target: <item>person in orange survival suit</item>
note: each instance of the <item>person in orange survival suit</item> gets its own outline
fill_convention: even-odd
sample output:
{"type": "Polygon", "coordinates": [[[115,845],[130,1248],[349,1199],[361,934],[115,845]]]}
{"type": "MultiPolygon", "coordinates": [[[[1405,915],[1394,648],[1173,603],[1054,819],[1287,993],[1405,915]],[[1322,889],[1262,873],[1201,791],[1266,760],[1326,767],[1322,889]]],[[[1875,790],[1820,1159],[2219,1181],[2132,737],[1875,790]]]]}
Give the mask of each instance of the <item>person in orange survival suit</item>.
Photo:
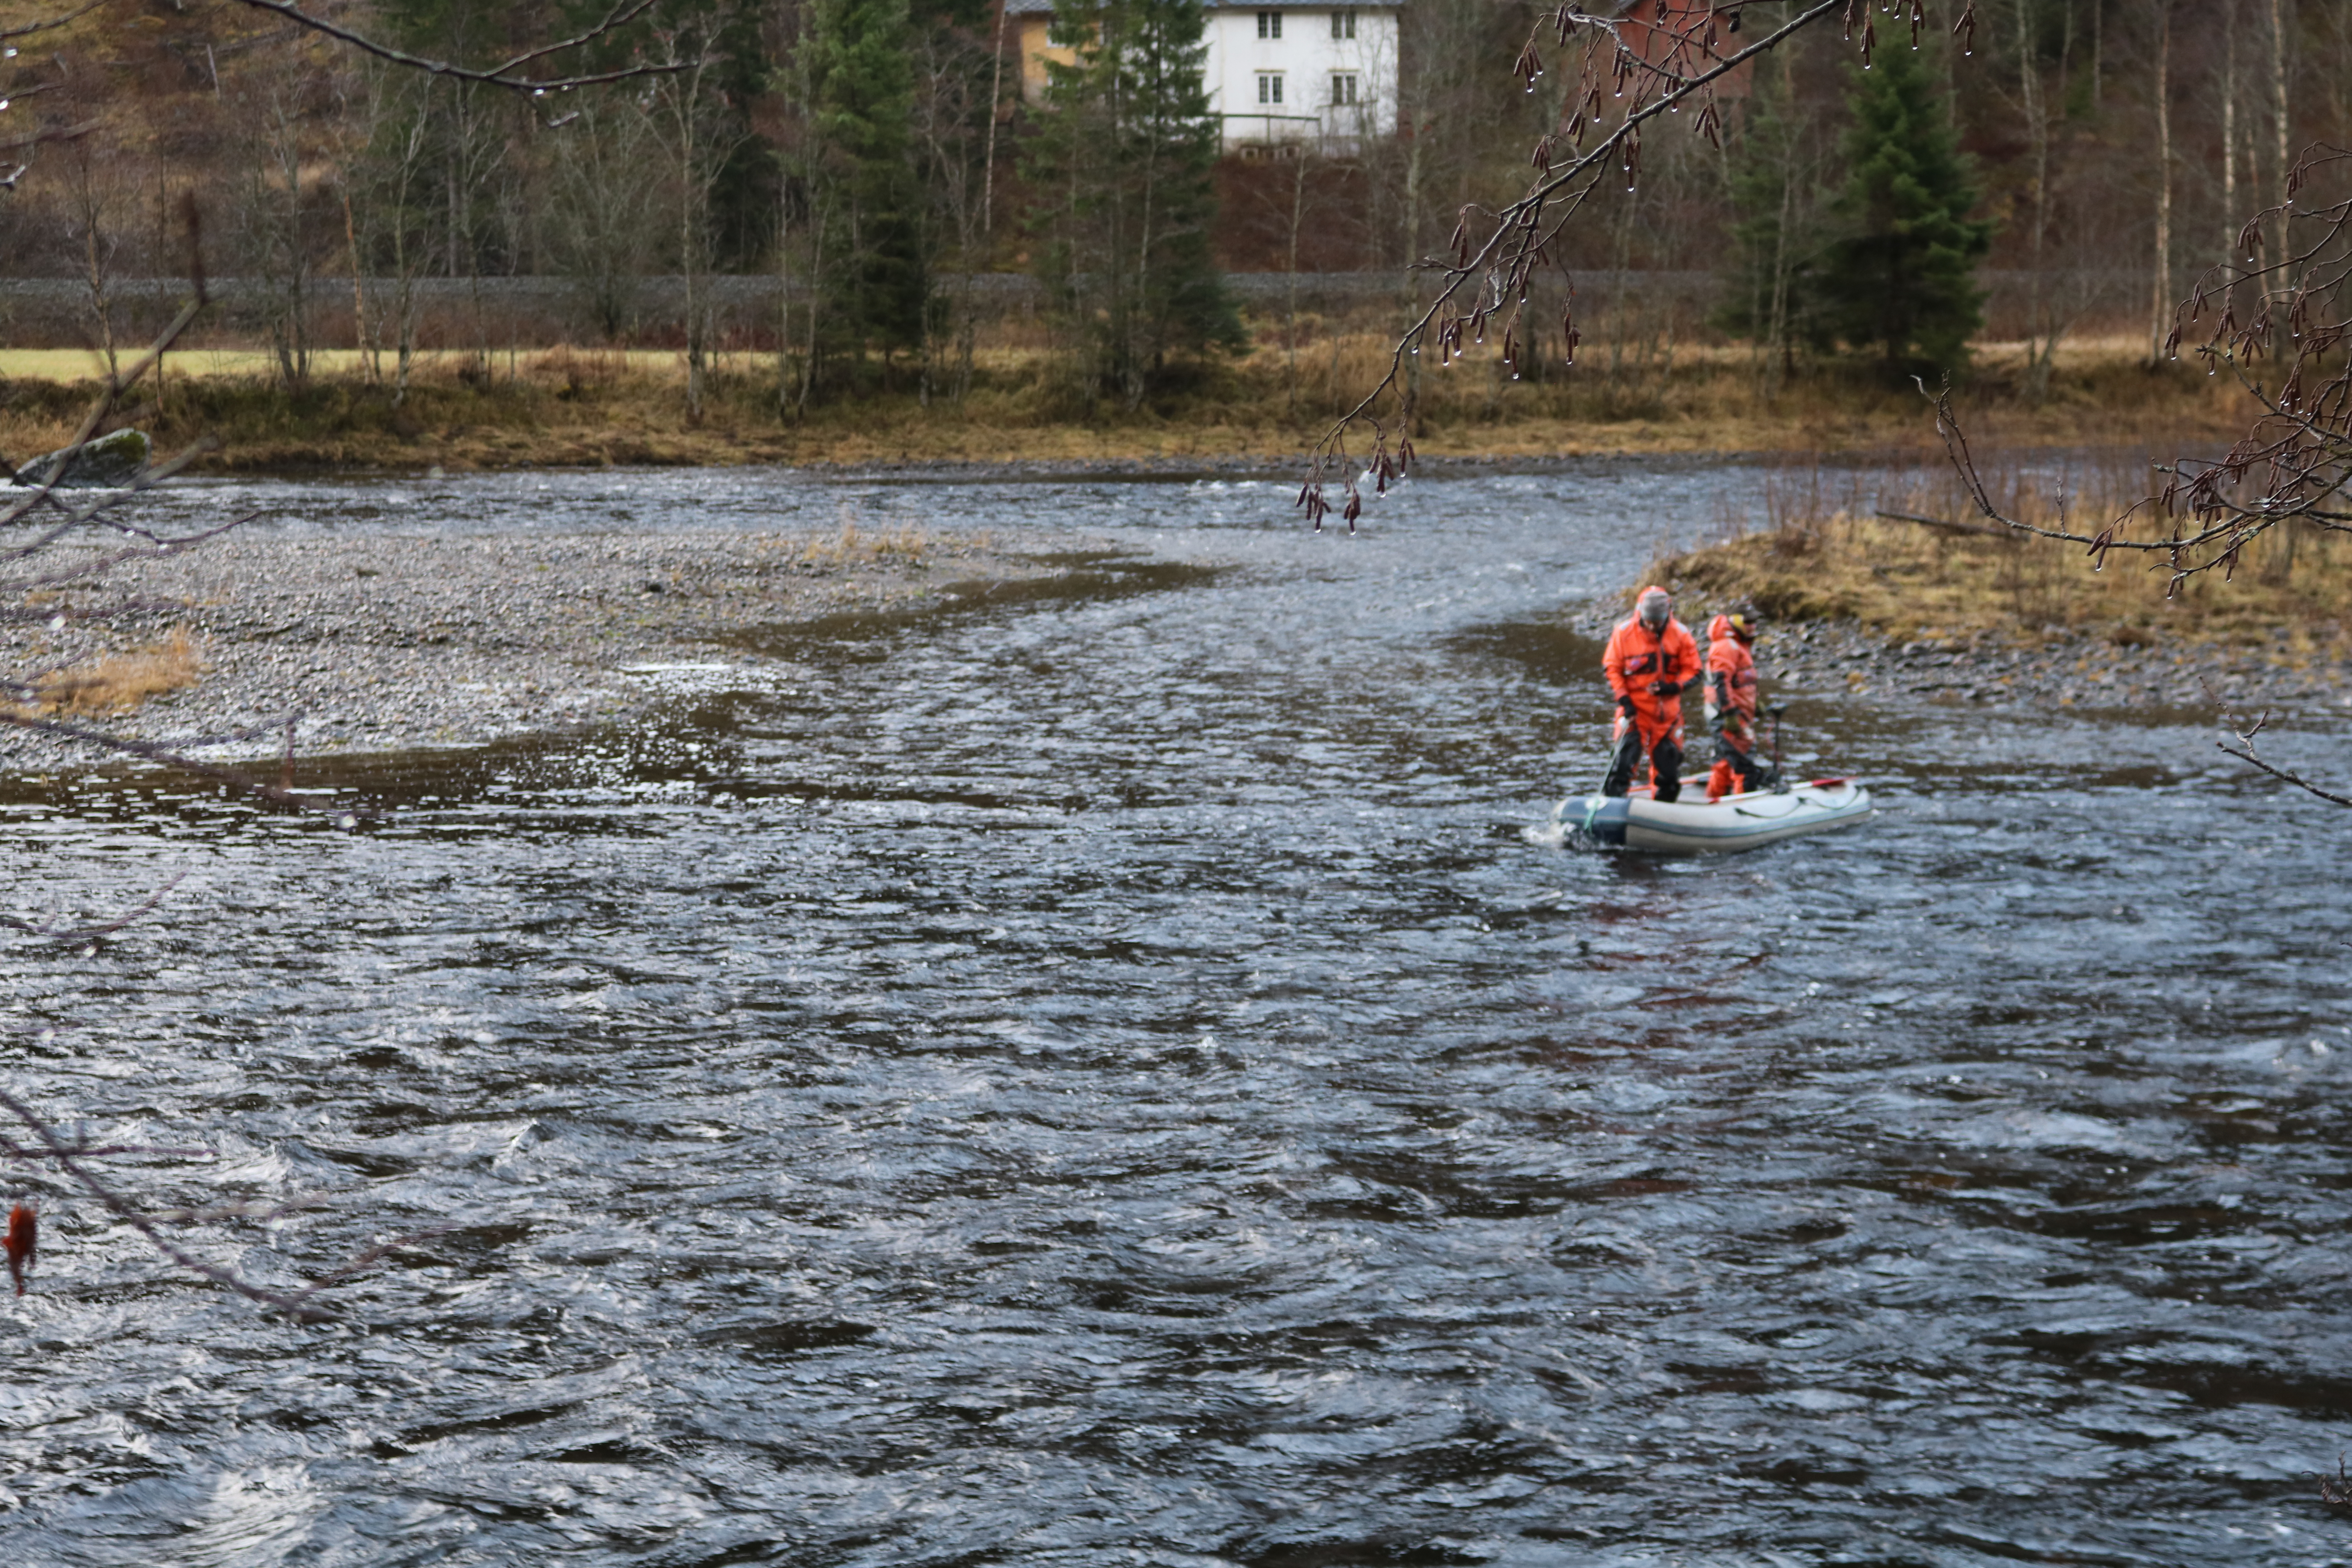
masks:
{"type": "Polygon", "coordinates": [[[1707,626],[1708,638],[1706,712],[1715,741],[1715,759],[1707,781],[1707,799],[1711,804],[1728,795],[1769,787],[1765,769],[1756,759],[1756,722],[1759,679],[1751,647],[1759,626],[1751,613],[1737,612],[1715,616],[1707,626]]]}
{"type": "Polygon", "coordinates": [[[1617,706],[1612,759],[1602,786],[1603,795],[1622,796],[1628,793],[1635,767],[1645,754],[1649,759],[1654,799],[1669,803],[1678,798],[1683,755],[1680,695],[1701,679],[1701,660],[1696,642],[1687,629],[1673,618],[1671,598],[1664,588],[1645,586],[1637,598],[1635,614],[1614,627],[1604,652],[1604,672],[1617,706]]]}

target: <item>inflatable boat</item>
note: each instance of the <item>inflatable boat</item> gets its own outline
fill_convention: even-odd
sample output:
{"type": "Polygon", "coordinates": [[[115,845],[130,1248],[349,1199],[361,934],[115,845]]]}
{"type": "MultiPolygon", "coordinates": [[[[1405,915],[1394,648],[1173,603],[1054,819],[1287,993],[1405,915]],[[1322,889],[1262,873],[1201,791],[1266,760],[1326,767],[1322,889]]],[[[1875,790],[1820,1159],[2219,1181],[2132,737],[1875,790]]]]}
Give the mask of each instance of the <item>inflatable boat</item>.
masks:
{"type": "Polygon", "coordinates": [[[1710,805],[1702,798],[1659,804],[1643,788],[1623,798],[1594,795],[1563,801],[1557,813],[1560,827],[1570,836],[1591,844],[1663,853],[1712,853],[1742,850],[1808,834],[1853,826],[1874,814],[1869,793],[1853,778],[1834,778],[1795,784],[1781,791],[1734,795],[1710,805]]]}

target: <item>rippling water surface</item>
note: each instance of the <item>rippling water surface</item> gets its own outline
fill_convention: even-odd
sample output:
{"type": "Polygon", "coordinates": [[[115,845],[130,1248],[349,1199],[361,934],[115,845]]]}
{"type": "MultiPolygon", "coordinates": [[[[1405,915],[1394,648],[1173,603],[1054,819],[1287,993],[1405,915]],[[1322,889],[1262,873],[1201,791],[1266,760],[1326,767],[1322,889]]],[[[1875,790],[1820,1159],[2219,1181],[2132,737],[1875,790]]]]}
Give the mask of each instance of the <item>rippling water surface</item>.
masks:
{"type": "Polygon", "coordinates": [[[23,784],[3,797],[18,909],[96,915],[184,873],[161,913],[89,950],[14,949],[0,984],[15,1087],[95,1138],[214,1147],[216,1163],[116,1167],[153,1204],[318,1193],[328,1207],[207,1234],[211,1256],[289,1287],[397,1232],[454,1226],[332,1292],[349,1321],[296,1327],[175,1272],[58,1181],[26,1176],[51,1232],[0,1386],[0,1559],[26,1563],[1072,1564],[2341,1563],[2352,1542],[2306,1478],[2352,1443],[2352,1336],[2347,1330],[2345,820],[2232,773],[2189,716],[1801,704],[1805,750],[1868,775],[1886,810],[1865,828],[1704,864],[1561,854],[1522,834],[1599,767],[1596,649],[1552,624],[1559,605],[1624,583],[1657,541],[1738,509],[1741,470],[1651,465],[1418,482],[1376,508],[1361,538],[1302,532],[1285,482],[877,484],[736,473],[507,479],[388,488],[247,487],[293,528],[1044,524],[1125,551],[1065,595],[896,625],[778,631],[730,672],[679,672],[659,721],[633,731],[320,773],[400,808],[352,836],[147,781],[23,784]]]}

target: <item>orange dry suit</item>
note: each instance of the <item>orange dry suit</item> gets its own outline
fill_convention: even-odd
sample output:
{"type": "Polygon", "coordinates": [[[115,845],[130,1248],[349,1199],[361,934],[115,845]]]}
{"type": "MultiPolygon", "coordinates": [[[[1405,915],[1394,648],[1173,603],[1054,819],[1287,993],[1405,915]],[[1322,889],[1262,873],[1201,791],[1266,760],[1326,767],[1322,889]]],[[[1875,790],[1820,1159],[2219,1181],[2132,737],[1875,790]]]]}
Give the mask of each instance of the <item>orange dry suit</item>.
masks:
{"type": "Polygon", "coordinates": [[[1729,795],[1762,787],[1765,771],[1755,758],[1759,679],[1751,649],[1733,633],[1727,616],[1718,615],[1710,623],[1706,711],[1715,740],[1716,757],[1707,780],[1707,798],[1711,803],[1729,795]]]}
{"type": "Polygon", "coordinates": [[[1616,747],[1601,793],[1613,796],[1627,794],[1636,764],[1647,755],[1654,799],[1670,803],[1678,797],[1683,757],[1683,728],[1679,691],[1700,674],[1700,658],[1695,639],[1682,623],[1670,617],[1655,635],[1634,616],[1616,626],[1604,650],[1604,674],[1619,709],[1612,736],[1616,747]]]}

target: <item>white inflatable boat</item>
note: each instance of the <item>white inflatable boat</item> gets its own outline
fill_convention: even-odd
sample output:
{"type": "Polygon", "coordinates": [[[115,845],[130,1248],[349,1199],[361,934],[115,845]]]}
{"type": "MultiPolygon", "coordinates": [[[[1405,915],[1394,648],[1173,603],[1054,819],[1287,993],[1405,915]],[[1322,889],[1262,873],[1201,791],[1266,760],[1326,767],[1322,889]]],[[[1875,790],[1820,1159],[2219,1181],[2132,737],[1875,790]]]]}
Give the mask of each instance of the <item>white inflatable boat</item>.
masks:
{"type": "Polygon", "coordinates": [[[1643,788],[1625,797],[1591,795],[1562,801],[1557,814],[1561,829],[1590,843],[1663,853],[1710,853],[1743,850],[1788,838],[1856,824],[1874,814],[1869,794],[1855,779],[1820,779],[1790,785],[1784,791],[1734,795],[1710,805],[1702,794],[1670,804],[1658,803],[1643,788]]]}

